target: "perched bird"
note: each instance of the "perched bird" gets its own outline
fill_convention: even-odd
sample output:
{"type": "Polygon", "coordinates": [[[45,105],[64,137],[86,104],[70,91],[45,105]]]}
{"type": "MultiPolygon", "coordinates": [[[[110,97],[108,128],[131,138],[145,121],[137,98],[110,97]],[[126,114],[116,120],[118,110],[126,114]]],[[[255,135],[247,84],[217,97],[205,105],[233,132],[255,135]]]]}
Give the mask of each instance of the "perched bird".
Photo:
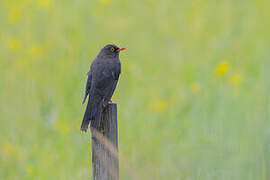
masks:
{"type": "Polygon", "coordinates": [[[91,127],[96,129],[99,127],[101,114],[103,110],[108,104],[115,90],[121,71],[121,64],[119,59],[119,55],[120,51],[127,49],[125,48],[120,48],[113,44],[109,44],[102,48],[97,56],[92,63],[90,69],[88,73],[88,79],[86,84],[85,95],[83,101],[83,105],[88,95],[88,102],[83,119],[81,126],[81,131],[87,131],[89,123],[91,122],[91,127]]]}

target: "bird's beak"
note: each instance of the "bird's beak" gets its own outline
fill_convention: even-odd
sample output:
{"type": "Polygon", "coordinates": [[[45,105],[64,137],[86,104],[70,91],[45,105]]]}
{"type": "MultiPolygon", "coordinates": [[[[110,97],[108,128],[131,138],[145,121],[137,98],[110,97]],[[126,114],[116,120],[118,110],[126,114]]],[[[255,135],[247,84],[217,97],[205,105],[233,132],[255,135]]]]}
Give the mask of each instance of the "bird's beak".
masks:
{"type": "Polygon", "coordinates": [[[121,47],[117,50],[119,52],[125,50],[127,48],[121,47]]]}

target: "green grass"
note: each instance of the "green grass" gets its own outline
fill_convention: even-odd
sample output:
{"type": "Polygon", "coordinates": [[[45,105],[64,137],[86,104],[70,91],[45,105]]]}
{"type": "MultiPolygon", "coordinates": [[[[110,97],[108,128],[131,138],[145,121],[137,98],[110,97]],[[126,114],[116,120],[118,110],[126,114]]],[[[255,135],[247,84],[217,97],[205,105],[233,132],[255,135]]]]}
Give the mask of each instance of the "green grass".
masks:
{"type": "Polygon", "coordinates": [[[225,1],[199,0],[191,1],[187,0],[181,1],[172,0],[162,1],[147,0],[127,1],[106,0],[94,1],[80,0],[76,1],[66,0],[61,1],[45,0],[38,1],[30,0],[5,0],[0,2],[0,179],[89,179],[91,175],[90,135],[81,133],[79,129],[85,106],[81,105],[88,70],[91,62],[105,44],[112,43],[129,48],[121,54],[122,72],[118,86],[113,99],[118,103],[119,137],[119,146],[122,159],[120,163],[120,179],[148,179],[214,180],[260,180],[270,179],[270,49],[269,0],[255,1],[250,0],[242,1],[229,0],[225,1]],[[216,73],[218,67],[225,72],[216,73]]]}

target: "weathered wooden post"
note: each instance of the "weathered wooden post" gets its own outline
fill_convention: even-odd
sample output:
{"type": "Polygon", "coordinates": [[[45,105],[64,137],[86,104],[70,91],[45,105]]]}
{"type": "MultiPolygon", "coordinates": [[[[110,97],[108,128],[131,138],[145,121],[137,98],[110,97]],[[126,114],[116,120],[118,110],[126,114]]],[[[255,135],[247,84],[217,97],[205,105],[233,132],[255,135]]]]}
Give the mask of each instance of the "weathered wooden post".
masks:
{"type": "Polygon", "coordinates": [[[118,147],[118,139],[117,116],[117,105],[113,103],[109,103],[109,104],[104,111],[101,116],[101,123],[98,131],[93,131],[92,134],[92,174],[93,180],[119,180],[119,170],[118,147]]]}

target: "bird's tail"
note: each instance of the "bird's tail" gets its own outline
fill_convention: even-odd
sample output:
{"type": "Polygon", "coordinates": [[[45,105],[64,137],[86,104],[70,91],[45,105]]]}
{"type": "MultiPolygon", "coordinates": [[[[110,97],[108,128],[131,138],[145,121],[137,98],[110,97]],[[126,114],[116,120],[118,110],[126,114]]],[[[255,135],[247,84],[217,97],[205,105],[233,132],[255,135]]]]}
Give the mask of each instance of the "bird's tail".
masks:
{"type": "Polygon", "coordinates": [[[102,110],[102,102],[103,102],[101,97],[97,97],[93,98],[93,96],[89,96],[88,104],[87,105],[84,116],[81,126],[81,131],[85,131],[86,132],[88,128],[90,122],[91,120],[91,128],[93,128],[97,129],[99,125],[100,121],[101,114],[102,110]]]}

